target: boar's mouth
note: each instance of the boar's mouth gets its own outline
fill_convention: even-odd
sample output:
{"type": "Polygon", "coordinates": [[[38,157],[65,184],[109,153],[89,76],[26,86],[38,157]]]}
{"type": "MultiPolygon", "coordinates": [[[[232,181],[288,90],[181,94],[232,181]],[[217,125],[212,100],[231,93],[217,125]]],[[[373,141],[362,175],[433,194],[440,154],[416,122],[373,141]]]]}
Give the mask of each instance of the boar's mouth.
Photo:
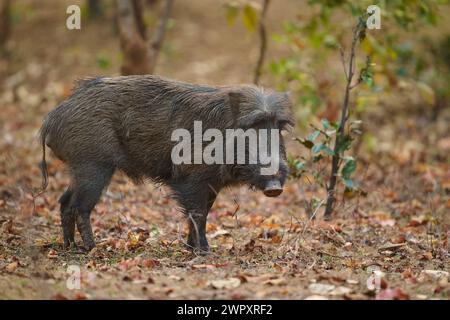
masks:
{"type": "Polygon", "coordinates": [[[280,181],[276,180],[272,180],[268,181],[263,191],[264,195],[268,197],[276,197],[280,195],[283,191],[280,181]]]}

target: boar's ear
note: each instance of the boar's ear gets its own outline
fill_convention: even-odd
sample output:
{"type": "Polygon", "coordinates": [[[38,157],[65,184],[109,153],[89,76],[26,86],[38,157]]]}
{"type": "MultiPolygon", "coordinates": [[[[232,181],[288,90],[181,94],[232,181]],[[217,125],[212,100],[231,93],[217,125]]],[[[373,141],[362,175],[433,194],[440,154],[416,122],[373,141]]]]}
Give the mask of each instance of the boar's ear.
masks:
{"type": "Polygon", "coordinates": [[[228,93],[229,102],[233,117],[233,121],[235,124],[239,115],[239,106],[242,100],[242,93],[240,92],[232,91],[228,93]]]}
{"type": "Polygon", "coordinates": [[[283,96],[286,100],[291,101],[292,96],[291,91],[285,91],[284,93],[283,91],[283,96]]]}

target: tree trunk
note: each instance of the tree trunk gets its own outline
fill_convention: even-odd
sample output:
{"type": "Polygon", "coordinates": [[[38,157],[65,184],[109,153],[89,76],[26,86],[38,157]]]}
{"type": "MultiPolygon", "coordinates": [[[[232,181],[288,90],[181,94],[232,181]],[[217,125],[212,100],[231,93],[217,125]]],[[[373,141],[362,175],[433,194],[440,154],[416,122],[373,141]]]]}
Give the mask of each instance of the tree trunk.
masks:
{"type": "Polygon", "coordinates": [[[117,17],[121,47],[123,54],[123,62],[121,70],[123,75],[140,74],[149,74],[153,73],[158,55],[163,43],[168,22],[173,2],[173,0],[166,0],[163,5],[162,14],[157,28],[154,34],[153,40],[149,43],[146,29],[143,17],[144,6],[142,0],[116,0],[117,6],[117,17]]]}
{"type": "Polygon", "coordinates": [[[94,19],[102,15],[102,11],[100,3],[100,0],[88,0],[88,4],[87,2],[88,8],[88,15],[89,19],[94,19]]]}
{"type": "Polygon", "coordinates": [[[138,21],[143,21],[142,16],[142,10],[139,11],[135,9],[140,7],[139,0],[117,0],[117,15],[121,48],[123,53],[123,63],[121,69],[122,75],[141,74],[147,74],[151,73],[149,57],[149,48],[141,28],[138,24],[138,21]]]}

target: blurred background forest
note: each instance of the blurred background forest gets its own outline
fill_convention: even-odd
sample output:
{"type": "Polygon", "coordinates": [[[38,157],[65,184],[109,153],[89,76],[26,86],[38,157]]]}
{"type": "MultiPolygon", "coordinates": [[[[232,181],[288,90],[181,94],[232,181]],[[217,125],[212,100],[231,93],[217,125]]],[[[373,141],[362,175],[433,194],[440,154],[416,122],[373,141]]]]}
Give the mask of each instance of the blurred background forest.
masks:
{"type": "Polygon", "coordinates": [[[450,113],[449,102],[450,34],[448,1],[252,0],[150,0],[134,1],[92,0],[66,1],[0,0],[0,298],[242,298],[448,299],[450,295],[449,276],[450,113]],[[50,189],[37,199],[33,196],[40,183],[38,131],[44,115],[69,96],[75,80],[86,77],[152,73],[181,81],[218,85],[253,83],[291,93],[297,125],[287,138],[291,177],[282,196],[272,200],[241,187],[221,194],[213,208],[208,225],[213,252],[209,257],[194,257],[180,243],[186,232],[183,220],[167,190],[154,186],[135,186],[119,174],[93,213],[93,228],[100,245],[87,255],[62,250],[57,197],[68,180],[63,164],[52,157],[49,162],[50,189]],[[367,8],[374,4],[380,6],[381,28],[353,33],[359,19],[367,20],[367,8]],[[338,165],[332,221],[322,221],[334,158],[338,165]],[[70,291],[65,286],[67,265],[78,264],[83,270],[82,290],[70,291]],[[71,4],[80,7],[81,29],[68,30],[66,22],[73,12],[65,12],[71,4]],[[347,88],[349,93],[348,112],[342,113],[347,88]],[[372,287],[368,282],[374,274],[378,280],[372,287]],[[353,81],[349,82],[349,71],[355,72],[353,81]],[[351,50],[356,33],[355,55],[351,50]],[[342,127],[342,139],[335,140],[342,127]],[[347,122],[341,126],[343,113],[347,122]]]}

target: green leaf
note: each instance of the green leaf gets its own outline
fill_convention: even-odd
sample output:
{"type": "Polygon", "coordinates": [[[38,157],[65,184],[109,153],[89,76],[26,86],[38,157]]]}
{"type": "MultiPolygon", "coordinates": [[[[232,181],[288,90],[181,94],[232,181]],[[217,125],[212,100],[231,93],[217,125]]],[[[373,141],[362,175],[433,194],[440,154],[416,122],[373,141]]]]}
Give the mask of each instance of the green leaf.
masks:
{"type": "Polygon", "coordinates": [[[249,32],[253,32],[256,28],[257,20],[257,15],[255,9],[250,5],[248,4],[244,6],[243,13],[243,21],[245,26],[249,32]]]}
{"type": "Polygon", "coordinates": [[[295,165],[295,169],[300,171],[301,170],[305,169],[306,164],[305,162],[297,161],[296,161],[295,165]]]}
{"type": "Polygon", "coordinates": [[[340,124],[336,122],[330,122],[331,128],[332,126],[335,130],[339,130],[340,124]]]}
{"type": "Polygon", "coordinates": [[[339,139],[337,150],[337,154],[341,154],[347,150],[349,150],[351,146],[352,139],[349,135],[345,135],[343,138],[339,139]]]}
{"type": "Polygon", "coordinates": [[[100,55],[96,57],[96,62],[97,66],[104,70],[109,68],[110,66],[110,62],[107,57],[103,56],[104,55],[100,55]]]}
{"type": "Polygon", "coordinates": [[[355,184],[352,180],[348,179],[345,179],[344,177],[343,181],[344,185],[348,188],[350,189],[354,189],[355,188],[355,184]]]}
{"type": "Polygon", "coordinates": [[[368,73],[364,74],[363,73],[362,78],[363,82],[369,87],[372,87],[373,85],[374,84],[372,75],[368,73]]]}
{"type": "Polygon", "coordinates": [[[331,127],[330,124],[329,120],[327,119],[322,119],[321,122],[325,130],[327,130],[331,127]]]}
{"type": "Polygon", "coordinates": [[[314,145],[311,150],[313,154],[316,154],[321,152],[322,151],[323,151],[329,155],[332,156],[334,155],[334,151],[327,146],[322,144],[317,144],[319,145],[314,145]]]}
{"type": "Polygon", "coordinates": [[[318,145],[314,145],[311,150],[313,154],[316,154],[321,152],[325,146],[322,144],[316,144],[318,145]]]}
{"type": "Polygon", "coordinates": [[[312,142],[315,141],[316,138],[320,135],[320,131],[316,130],[307,137],[307,140],[312,141],[312,142]]]}
{"type": "Polygon", "coordinates": [[[226,7],[226,17],[228,25],[232,26],[233,24],[234,26],[237,17],[239,13],[239,8],[236,6],[232,4],[227,4],[226,7]]]}
{"type": "Polygon", "coordinates": [[[349,180],[351,175],[356,169],[356,162],[353,158],[349,158],[342,169],[341,173],[344,180],[345,181],[346,179],[349,180]]]}
{"type": "Polygon", "coordinates": [[[328,155],[333,156],[335,155],[335,152],[330,148],[326,146],[325,146],[324,150],[328,155]]]}

